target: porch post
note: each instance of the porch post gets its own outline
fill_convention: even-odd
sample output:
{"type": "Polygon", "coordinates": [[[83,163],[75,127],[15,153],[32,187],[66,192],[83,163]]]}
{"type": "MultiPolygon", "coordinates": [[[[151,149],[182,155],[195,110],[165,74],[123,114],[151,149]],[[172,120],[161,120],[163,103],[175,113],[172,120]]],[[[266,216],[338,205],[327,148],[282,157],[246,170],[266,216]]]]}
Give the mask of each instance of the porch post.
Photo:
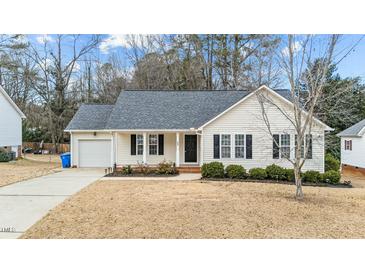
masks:
{"type": "Polygon", "coordinates": [[[145,131],[143,134],[143,163],[147,163],[147,134],[145,131]]]}
{"type": "Polygon", "coordinates": [[[109,132],[111,133],[111,166],[109,167],[113,168],[114,166],[114,134],[113,132],[109,132]]]}
{"type": "Polygon", "coordinates": [[[177,168],[178,167],[180,166],[180,156],[179,151],[180,153],[179,144],[179,132],[177,132],[176,135],[176,158],[175,162],[177,168]]]}
{"type": "Polygon", "coordinates": [[[114,155],[114,163],[117,164],[118,162],[118,133],[116,132],[114,132],[114,153],[113,151],[114,155]]]}
{"type": "Polygon", "coordinates": [[[74,161],[73,157],[74,159],[73,148],[73,139],[72,132],[70,132],[70,146],[71,162],[71,167],[75,166],[74,165],[74,161]]]}
{"type": "Polygon", "coordinates": [[[204,165],[203,164],[204,153],[203,138],[203,130],[200,136],[199,135],[200,139],[199,137],[200,153],[200,166],[204,165]]]}

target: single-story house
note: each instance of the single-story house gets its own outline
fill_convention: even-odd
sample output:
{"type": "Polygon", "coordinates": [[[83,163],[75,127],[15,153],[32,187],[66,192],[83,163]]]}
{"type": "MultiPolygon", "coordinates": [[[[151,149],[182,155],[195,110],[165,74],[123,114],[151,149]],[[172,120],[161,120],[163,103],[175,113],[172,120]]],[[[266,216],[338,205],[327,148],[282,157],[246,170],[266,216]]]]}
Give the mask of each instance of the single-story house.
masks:
{"type": "Polygon", "coordinates": [[[18,107],[2,87],[0,85],[0,147],[5,149],[10,152],[11,151],[15,152],[16,156],[17,157],[21,155],[22,137],[22,119],[25,119],[26,117],[22,111],[18,107]]]}
{"type": "MultiPolygon", "coordinates": [[[[122,91],[115,105],[95,105],[83,104],[79,109],[65,130],[71,134],[71,157],[72,167],[107,167],[143,164],[156,165],[163,160],[172,161],[179,167],[199,167],[204,163],[219,161],[225,165],[238,163],[248,169],[255,167],[265,167],[273,163],[286,167],[292,167],[285,157],[289,151],[290,157],[294,157],[295,136],[293,124],[276,108],[271,108],[268,112],[271,122],[271,134],[268,133],[267,127],[261,113],[261,106],[257,95],[262,94],[269,97],[287,113],[292,111],[293,104],[284,97],[289,94],[287,90],[273,90],[264,86],[252,92],[244,91],[122,91]],[[274,137],[281,143],[280,148],[273,142],[274,137]]],[[[311,135],[304,146],[309,146],[310,154],[302,170],[317,170],[324,173],[324,132],[332,129],[314,117],[311,135]]]]}
{"type": "Polygon", "coordinates": [[[344,168],[346,167],[350,169],[353,168],[361,168],[365,173],[365,136],[364,138],[365,130],[365,119],[350,127],[341,132],[336,135],[341,137],[341,167],[344,168]]]}

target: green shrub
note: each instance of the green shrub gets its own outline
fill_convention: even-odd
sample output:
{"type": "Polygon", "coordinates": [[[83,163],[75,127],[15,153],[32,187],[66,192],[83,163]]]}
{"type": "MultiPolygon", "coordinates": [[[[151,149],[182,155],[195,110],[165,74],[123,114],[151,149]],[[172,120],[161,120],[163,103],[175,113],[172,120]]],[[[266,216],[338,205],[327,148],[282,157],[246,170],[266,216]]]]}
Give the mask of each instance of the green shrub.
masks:
{"type": "Polygon", "coordinates": [[[286,180],[286,173],[285,169],[277,165],[273,164],[268,166],[267,166],[265,170],[266,170],[267,176],[269,179],[278,180],[286,180]]]}
{"type": "Polygon", "coordinates": [[[226,168],[226,173],[229,178],[234,179],[238,179],[245,178],[246,176],[246,171],[243,166],[239,165],[228,165],[226,168]]]}
{"type": "Polygon", "coordinates": [[[157,174],[161,174],[172,175],[177,174],[177,170],[175,164],[170,161],[165,161],[164,159],[164,161],[159,163],[156,172],[157,174]]]}
{"type": "Polygon", "coordinates": [[[133,170],[130,165],[126,165],[128,166],[124,166],[122,169],[122,174],[129,175],[127,174],[132,174],[133,170]]]}
{"type": "Polygon", "coordinates": [[[285,169],[285,174],[286,180],[291,182],[295,182],[295,178],[294,169],[285,169]]]}
{"type": "Polygon", "coordinates": [[[312,170],[307,170],[309,171],[304,172],[302,178],[304,182],[317,183],[321,181],[321,176],[320,172],[312,170]]]}
{"type": "Polygon", "coordinates": [[[331,170],[335,171],[339,171],[340,167],[340,161],[337,159],[332,155],[328,153],[327,153],[325,157],[325,171],[329,171],[331,170]]]}
{"type": "Polygon", "coordinates": [[[253,168],[249,171],[251,179],[263,180],[267,178],[267,174],[265,169],[261,168],[253,168]]]}
{"type": "Polygon", "coordinates": [[[336,184],[340,182],[341,175],[339,171],[329,170],[331,171],[326,171],[326,172],[322,174],[322,182],[327,183],[329,183],[336,184]]]}
{"type": "Polygon", "coordinates": [[[224,167],[222,163],[218,162],[212,162],[210,163],[206,163],[202,165],[202,170],[201,168],[203,178],[223,178],[224,176],[224,167]]]}
{"type": "Polygon", "coordinates": [[[9,162],[11,160],[11,156],[5,149],[1,148],[0,149],[0,162],[9,162]]]}

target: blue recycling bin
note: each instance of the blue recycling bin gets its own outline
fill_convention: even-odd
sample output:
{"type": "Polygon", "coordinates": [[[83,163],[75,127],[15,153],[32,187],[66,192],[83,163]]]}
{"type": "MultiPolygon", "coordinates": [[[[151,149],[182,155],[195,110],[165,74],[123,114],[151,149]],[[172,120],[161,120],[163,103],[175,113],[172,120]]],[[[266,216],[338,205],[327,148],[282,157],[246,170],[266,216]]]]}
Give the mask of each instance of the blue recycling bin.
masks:
{"type": "Polygon", "coordinates": [[[62,164],[62,168],[70,168],[71,164],[71,156],[70,152],[66,152],[68,153],[64,153],[60,155],[62,164]]]}

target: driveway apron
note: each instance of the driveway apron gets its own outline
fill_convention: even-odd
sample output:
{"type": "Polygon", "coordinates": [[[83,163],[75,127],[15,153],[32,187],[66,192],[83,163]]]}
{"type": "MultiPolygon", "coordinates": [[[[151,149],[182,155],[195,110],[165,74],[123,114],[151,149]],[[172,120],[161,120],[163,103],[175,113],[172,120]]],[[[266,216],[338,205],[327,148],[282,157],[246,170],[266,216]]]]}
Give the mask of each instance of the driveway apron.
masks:
{"type": "Polygon", "coordinates": [[[53,208],[78,191],[104,176],[104,169],[68,169],[56,173],[28,180],[2,187],[0,187],[0,239],[9,238],[17,238],[36,222],[44,216],[53,208]]]}

